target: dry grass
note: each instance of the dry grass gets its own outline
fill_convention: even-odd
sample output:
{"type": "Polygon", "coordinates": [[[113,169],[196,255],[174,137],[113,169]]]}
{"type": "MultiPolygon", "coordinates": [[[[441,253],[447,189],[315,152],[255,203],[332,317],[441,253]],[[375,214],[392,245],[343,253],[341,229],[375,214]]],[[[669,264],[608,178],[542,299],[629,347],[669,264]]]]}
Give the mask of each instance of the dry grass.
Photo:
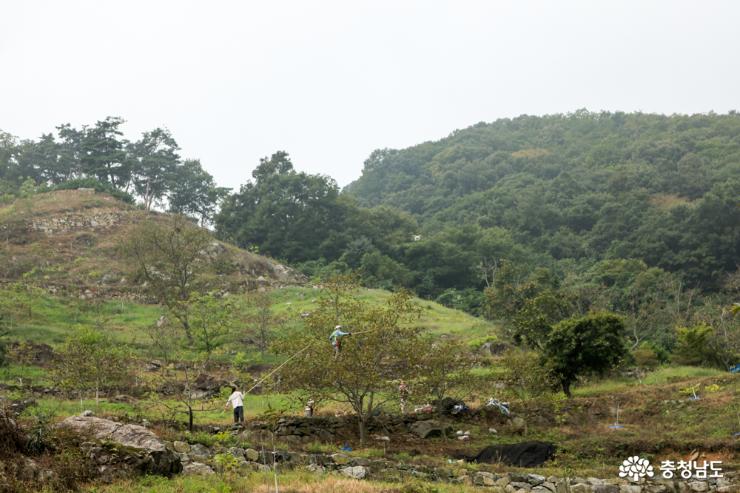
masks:
{"type": "MultiPolygon", "coordinates": [[[[306,482],[302,480],[294,480],[280,485],[280,491],[286,493],[380,493],[392,491],[380,484],[349,479],[337,478],[330,476],[320,481],[314,482],[306,482]]],[[[262,484],[254,489],[254,493],[273,493],[275,490],[273,485],[262,484]]]]}

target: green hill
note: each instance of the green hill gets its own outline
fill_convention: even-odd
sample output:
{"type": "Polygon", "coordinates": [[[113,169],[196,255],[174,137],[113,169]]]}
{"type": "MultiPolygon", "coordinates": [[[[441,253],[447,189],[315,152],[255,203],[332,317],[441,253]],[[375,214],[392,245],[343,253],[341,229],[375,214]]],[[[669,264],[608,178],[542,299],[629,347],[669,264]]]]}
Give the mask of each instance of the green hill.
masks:
{"type": "MultiPolygon", "coordinates": [[[[455,243],[454,236],[481,237],[487,231],[499,239],[499,248],[481,252],[469,241],[459,246],[473,257],[498,255],[537,265],[567,262],[582,264],[604,259],[632,258],[680,275],[689,286],[712,290],[720,286],[723,276],[736,270],[740,244],[740,178],[740,114],[659,115],[636,113],[592,113],[582,110],[573,113],[503,119],[455,131],[446,138],[404,149],[375,151],[367,160],[361,177],[344,190],[365,206],[393,206],[411,213],[420,224],[422,240],[455,243]]],[[[461,276],[443,287],[462,287],[476,284],[474,276],[461,276]]],[[[407,251],[404,263],[413,267],[416,259],[407,251]]]]}

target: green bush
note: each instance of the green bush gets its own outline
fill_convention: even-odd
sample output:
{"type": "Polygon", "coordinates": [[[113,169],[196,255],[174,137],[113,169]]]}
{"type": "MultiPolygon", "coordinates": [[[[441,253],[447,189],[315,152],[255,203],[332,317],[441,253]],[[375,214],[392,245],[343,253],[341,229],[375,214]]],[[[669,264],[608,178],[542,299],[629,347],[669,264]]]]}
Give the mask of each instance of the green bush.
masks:
{"type": "Polygon", "coordinates": [[[502,376],[503,381],[507,384],[507,387],[514,391],[518,397],[523,398],[537,396],[547,392],[554,386],[554,381],[547,366],[541,364],[541,358],[538,352],[517,348],[512,348],[503,353],[501,363],[504,369],[502,376]]]}
{"type": "Polygon", "coordinates": [[[714,332],[711,326],[704,324],[700,324],[692,327],[680,327],[676,329],[676,343],[672,357],[673,362],[685,365],[696,366],[713,366],[716,358],[710,344],[714,332]]]}
{"type": "Polygon", "coordinates": [[[652,370],[658,367],[661,363],[660,357],[655,349],[649,344],[643,343],[632,352],[632,356],[636,365],[640,368],[643,368],[648,370],[652,370]]]}

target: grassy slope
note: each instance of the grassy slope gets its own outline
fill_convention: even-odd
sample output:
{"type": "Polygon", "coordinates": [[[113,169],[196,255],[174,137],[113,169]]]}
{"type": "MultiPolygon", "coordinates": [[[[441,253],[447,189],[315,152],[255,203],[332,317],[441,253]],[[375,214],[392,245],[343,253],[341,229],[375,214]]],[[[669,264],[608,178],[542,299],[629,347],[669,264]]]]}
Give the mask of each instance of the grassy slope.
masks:
{"type": "MultiPolygon", "coordinates": [[[[40,296],[33,299],[28,310],[22,310],[17,314],[18,320],[8,336],[12,339],[27,340],[57,345],[76,327],[101,325],[119,341],[134,346],[145,358],[148,345],[148,327],[152,326],[163,312],[159,306],[122,301],[95,301],[47,296],[40,296]]],[[[488,338],[495,338],[496,328],[494,324],[430,301],[416,299],[422,308],[421,318],[414,324],[429,330],[434,335],[452,335],[471,343],[488,338]]],[[[293,322],[297,321],[301,312],[310,311],[315,307],[316,290],[304,287],[285,287],[272,291],[275,313],[293,322]]],[[[361,298],[372,303],[383,303],[390,293],[380,290],[363,289],[360,293],[361,298]]],[[[248,322],[243,319],[238,326],[244,326],[248,322]]],[[[240,299],[247,300],[248,296],[240,295],[240,299]]],[[[234,345],[231,349],[244,349],[234,345]]]]}

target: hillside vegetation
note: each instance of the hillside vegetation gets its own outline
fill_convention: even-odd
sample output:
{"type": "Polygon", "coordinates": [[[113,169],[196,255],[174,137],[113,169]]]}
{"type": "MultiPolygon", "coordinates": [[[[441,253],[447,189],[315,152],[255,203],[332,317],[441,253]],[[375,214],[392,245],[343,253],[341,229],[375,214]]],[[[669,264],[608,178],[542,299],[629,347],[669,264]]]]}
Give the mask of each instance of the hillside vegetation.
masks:
{"type": "Polygon", "coordinates": [[[362,178],[342,192],[330,177],[299,172],[282,150],[261,160],[251,180],[231,195],[216,186],[198,163],[180,160],[173,137],[158,128],[134,143],[121,140],[120,119],[110,118],[78,131],[63,124],[53,136],[21,142],[0,134],[0,345],[0,490],[28,491],[31,484],[52,491],[271,491],[277,481],[296,491],[391,491],[401,493],[460,491],[631,491],[735,491],[737,457],[739,376],[728,372],[740,359],[740,272],[736,266],[740,241],[738,115],[664,116],[582,113],[503,120],[455,132],[446,139],[399,151],[376,151],[367,162],[362,178]],[[654,462],[684,458],[724,461],[729,478],[724,482],[652,484],[636,489],[614,475],[620,459],[639,454],[654,462]],[[539,449],[534,462],[492,456],[489,447],[539,449]],[[234,387],[243,390],[243,421],[234,387]],[[223,409],[230,393],[236,412],[223,409]],[[93,437],[83,423],[101,427],[93,437]],[[159,205],[176,214],[153,211],[159,205]]]}
{"type": "Polygon", "coordinates": [[[484,123],[453,132],[449,137],[401,150],[378,150],[366,162],[361,178],[347,187],[347,192],[365,206],[390,205],[412,213],[430,242],[443,237],[442,230],[453,228],[472,236],[480,228],[512,241],[509,251],[491,252],[487,255],[528,257],[542,265],[569,260],[584,263],[613,258],[641,259],[649,266],[680,274],[688,285],[711,291],[720,288],[724,275],[736,271],[740,240],[740,211],[737,206],[740,189],[740,114],[673,116],[578,111],[568,115],[527,116],[484,123]]]}
{"type": "MultiPolygon", "coordinates": [[[[142,280],[133,278],[121,253],[121,247],[138,225],[146,221],[154,221],[163,225],[173,223],[173,216],[145,211],[107,195],[89,190],[64,190],[35,194],[0,207],[0,282],[22,281],[36,284],[48,291],[99,298],[126,294],[134,296],[143,294],[137,285],[142,280]]],[[[209,249],[228,258],[227,266],[219,279],[219,284],[223,289],[237,291],[255,288],[259,285],[282,285],[303,282],[300,274],[270,259],[218,242],[214,239],[209,249]]]]}

